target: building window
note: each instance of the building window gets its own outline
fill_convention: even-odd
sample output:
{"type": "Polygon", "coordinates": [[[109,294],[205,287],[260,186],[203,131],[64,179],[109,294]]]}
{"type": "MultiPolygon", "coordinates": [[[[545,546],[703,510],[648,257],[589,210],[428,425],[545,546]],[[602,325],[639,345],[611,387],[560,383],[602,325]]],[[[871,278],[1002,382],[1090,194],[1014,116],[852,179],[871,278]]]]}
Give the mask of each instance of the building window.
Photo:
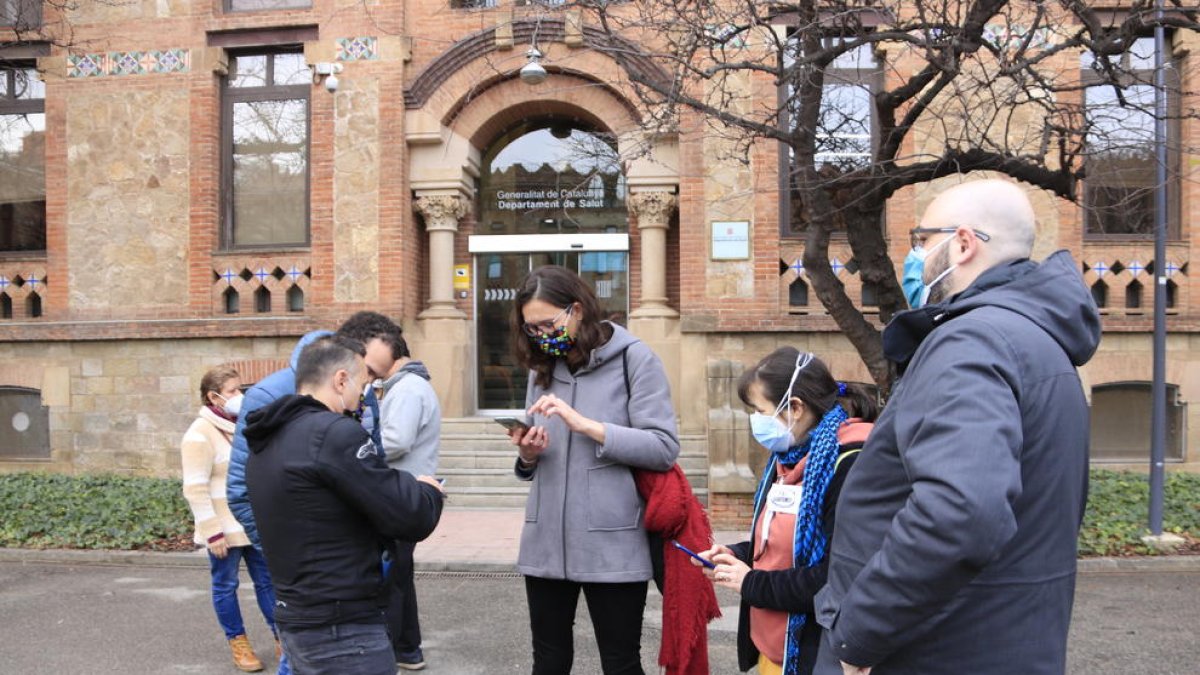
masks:
{"type": "Polygon", "coordinates": [[[224,12],[241,12],[264,11],[292,9],[308,9],[312,7],[312,0],[224,0],[224,12]]]}
{"type": "MultiPolygon", "coordinates": [[[[1110,57],[1109,61],[1119,74],[1118,86],[1102,81],[1103,63],[1091,53],[1084,54],[1082,61],[1086,133],[1084,205],[1085,232],[1088,237],[1150,238],[1154,236],[1156,172],[1154,42],[1153,38],[1140,38],[1120,57],[1110,57]]],[[[1180,238],[1179,131],[1178,119],[1167,123],[1168,169],[1167,195],[1168,211],[1168,238],[1180,238]]],[[[1177,70],[1167,67],[1168,114],[1177,119],[1179,82],[1177,70]]]]}
{"type": "MultiPolygon", "coordinates": [[[[877,139],[877,125],[873,113],[873,95],[882,85],[882,69],[869,43],[842,53],[825,69],[821,103],[816,132],[815,168],[821,175],[831,177],[868,166],[873,162],[873,152],[877,139]]],[[[783,236],[800,236],[808,226],[803,217],[803,200],[798,187],[797,170],[789,147],[782,160],[782,189],[784,197],[781,227],[783,236]]],[[[792,126],[799,113],[799,98],[788,84],[783,88],[785,123],[792,126]]],[[[784,58],[786,67],[799,49],[793,40],[784,58]]],[[[835,218],[834,231],[845,232],[846,223],[838,214],[835,218]]],[[[829,38],[832,44],[844,38],[829,38]]]]}
{"type": "Polygon", "coordinates": [[[311,74],[301,52],[297,49],[232,54],[223,94],[223,210],[224,242],[227,247],[307,245],[309,236],[309,163],[311,74]]]}
{"type": "Polygon", "coordinates": [[[45,131],[44,86],[32,64],[0,63],[0,252],[43,252],[46,246],[45,131]]]}
{"type": "MultiPolygon", "coordinates": [[[[1147,382],[1127,382],[1093,387],[1091,410],[1091,457],[1099,461],[1144,461],[1150,457],[1150,446],[1152,399],[1151,384],[1147,382]]],[[[1167,432],[1165,458],[1176,460],[1184,460],[1184,424],[1187,406],[1179,398],[1178,385],[1167,384],[1166,388],[1167,408],[1167,432]]]]}
{"type": "Polygon", "coordinates": [[[0,459],[50,459],[50,453],[48,408],[42,404],[40,391],[22,387],[0,386],[0,459]]]}
{"type": "Polygon", "coordinates": [[[42,25],[42,0],[0,0],[0,28],[10,28],[24,30],[36,28],[42,25]]]}
{"type": "MultiPolygon", "coordinates": [[[[450,6],[454,9],[476,9],[493,8],[498,6],[498,0],[450,0],[450,6]]],[[[526,4],[519,1],[517,4],[526,4]]]]}

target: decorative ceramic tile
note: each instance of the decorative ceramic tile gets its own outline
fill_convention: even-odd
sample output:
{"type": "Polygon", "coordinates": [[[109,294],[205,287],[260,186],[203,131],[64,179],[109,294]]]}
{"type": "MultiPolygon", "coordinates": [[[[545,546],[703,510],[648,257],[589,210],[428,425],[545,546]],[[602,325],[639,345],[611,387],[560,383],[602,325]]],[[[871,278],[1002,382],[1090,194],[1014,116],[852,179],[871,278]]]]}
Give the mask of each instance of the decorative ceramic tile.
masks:
{"type": "Polygon", "coordinates": [[[374,60],[378,58],[378,52],[377,37],[337,38],[337,51],[336,60],[341,61],[368,60],[374,60]]]}
{"type": "Polygon", "coordinates": [[[186,49],[117,52],[73,55],[68,56],[68,76],[74,78],[109,76],[138,75],[156,73],[177,73],[188,72],[190,68],[190,52],[186,49]]]}
{"type": "Polygon", "coordinates": [[[68,55],[68,76],[74,78],[82,78],[102,76],[107,72],[107,58],[105,54],[80,54],[80,55],[68,55]]]}
{"type": "Polygon", "coordinates": [[[188,72],[190,65],[190,52],[186,49],[173,49],[151,53],[155,55],[155,64],[151,71],[159,73],[188,72]]]}
{"type": "Polygon", "coordinates": [[[109,52],[108,57],[109,68],[108,74],[113,76],[143,74],[147,72],[142,62],[143,52],[134,51],[130,52],[109,52]]]}

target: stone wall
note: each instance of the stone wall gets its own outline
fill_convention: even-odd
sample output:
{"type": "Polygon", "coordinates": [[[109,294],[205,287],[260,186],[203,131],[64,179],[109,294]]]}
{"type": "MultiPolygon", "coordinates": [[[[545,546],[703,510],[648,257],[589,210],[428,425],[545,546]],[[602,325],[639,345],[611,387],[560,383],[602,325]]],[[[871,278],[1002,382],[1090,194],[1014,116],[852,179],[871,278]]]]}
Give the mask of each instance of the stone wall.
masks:
{"type": "Polygon", "coordinates": [[[207,369],[225,362],[287,359],[295,343],[295,338],[244,338],[236,339],[187,339],[38,343],[0,343],[0,386],[23,386],[42,390],[42,404],[49,407],[51,461],[0,460],[0,471],[39,469],[78,472],[113,472],[163,476],[179,475],[179,441],[200,408],[199,381],[207,369]]]}
{"type": "Polygon", "coordinates": [[[183,306],[188,302],[188,276],[184,273],[188,247],[188,204],[189,100],[186,90],[163,88],[146,91],[91,91],[70,96],[67,107],[69,283],[71,307],[80,311],[183,306]]]}

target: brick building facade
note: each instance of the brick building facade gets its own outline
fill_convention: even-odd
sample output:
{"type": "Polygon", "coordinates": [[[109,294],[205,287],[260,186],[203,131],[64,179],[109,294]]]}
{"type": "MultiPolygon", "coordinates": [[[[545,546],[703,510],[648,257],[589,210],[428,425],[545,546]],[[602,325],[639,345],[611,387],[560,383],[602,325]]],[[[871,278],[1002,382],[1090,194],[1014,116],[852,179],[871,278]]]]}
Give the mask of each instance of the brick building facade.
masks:
{"type": "MultiPolygon", "coordinates": [[[[603,36],[575,10],[500,0],[465,9],[443,0],[166,0],[156,3],[83,3],[63,14],[46,9],[46,27],[70,27],[71,46],[0,39],[0,64],[11,88],[0,107],[0,202],[13,205],[0,246],[0,469],[107,470],[168,474],[178,469],[178,439],[196,409],[198,378],[212,364],[236,361],[251,381],[283,363],[297,336],[366,308],[401,319],[415,355],[428,363],[447,418],[473,418],[511,407],[523,394],[522,373],[510,367],[500,322],[520,272],[542,262],[568,263],[595,284],[608,310],[658,351],[670,371],[685,449],[708,460],[696,481],[706,486],[718,521],[743,509],[760,461],[732,385],[741,368],[782,343],[816,351],[844,381],[868,381],[867,371],[808,290],[799,260],[804,241],[782,229],[778,148],[756,143],[747,163],[722,160],[729,143],[685,115],[673,133],[648,134],[616,64],[592,46],[603,36]],[[516,76],[534,39],[550,72],[545,82],[531,86],[516,76]]],[[[1088,236],[1083,209],[1040,192],[1031,192],[1041,224],[1035,255],[1069,248],[1103,305],[1105,334],[1099,355],[1081,371],[1096,409],[1097,458],[1136,462],[1146,455],[1138,413],[1149,410],[1152,240],[1088,236]]],[[[1183,465],[1198,466],[1200,371],[1200,299],[1189,267],[1193,222],[1200,222],[1200,156],[1181,156],[1176,228],[1168,249],[1172,456],[1183,465]]],[[[907,229],[941,184],[904,191],[887,205],[889,242],[897,262],[908,252],[907,229]]],[[[1184,90],[1200,90],[1195,35],[1173,38],[1184,90]]],[[[856,301],[863,297],[844,241],[833,243],[834,268],[856,301]]],[[[1181,124],[1181,147],[1200,148],[1200,123],[1181,124]]]]}

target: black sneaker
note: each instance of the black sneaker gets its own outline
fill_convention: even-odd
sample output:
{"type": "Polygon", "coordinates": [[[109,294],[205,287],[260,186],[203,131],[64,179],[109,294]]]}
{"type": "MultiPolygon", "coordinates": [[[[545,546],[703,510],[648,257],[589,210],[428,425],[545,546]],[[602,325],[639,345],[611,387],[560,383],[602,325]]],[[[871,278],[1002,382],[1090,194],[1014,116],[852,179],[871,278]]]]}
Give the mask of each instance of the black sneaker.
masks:
{"type": "Polygon", "coordinates": [[[426,665],[423,656],[422,652],[419,648],[409,652],[404,652],[397,655],[397,665],[400,669],[414,671],[424,669],[426,665]]]}

